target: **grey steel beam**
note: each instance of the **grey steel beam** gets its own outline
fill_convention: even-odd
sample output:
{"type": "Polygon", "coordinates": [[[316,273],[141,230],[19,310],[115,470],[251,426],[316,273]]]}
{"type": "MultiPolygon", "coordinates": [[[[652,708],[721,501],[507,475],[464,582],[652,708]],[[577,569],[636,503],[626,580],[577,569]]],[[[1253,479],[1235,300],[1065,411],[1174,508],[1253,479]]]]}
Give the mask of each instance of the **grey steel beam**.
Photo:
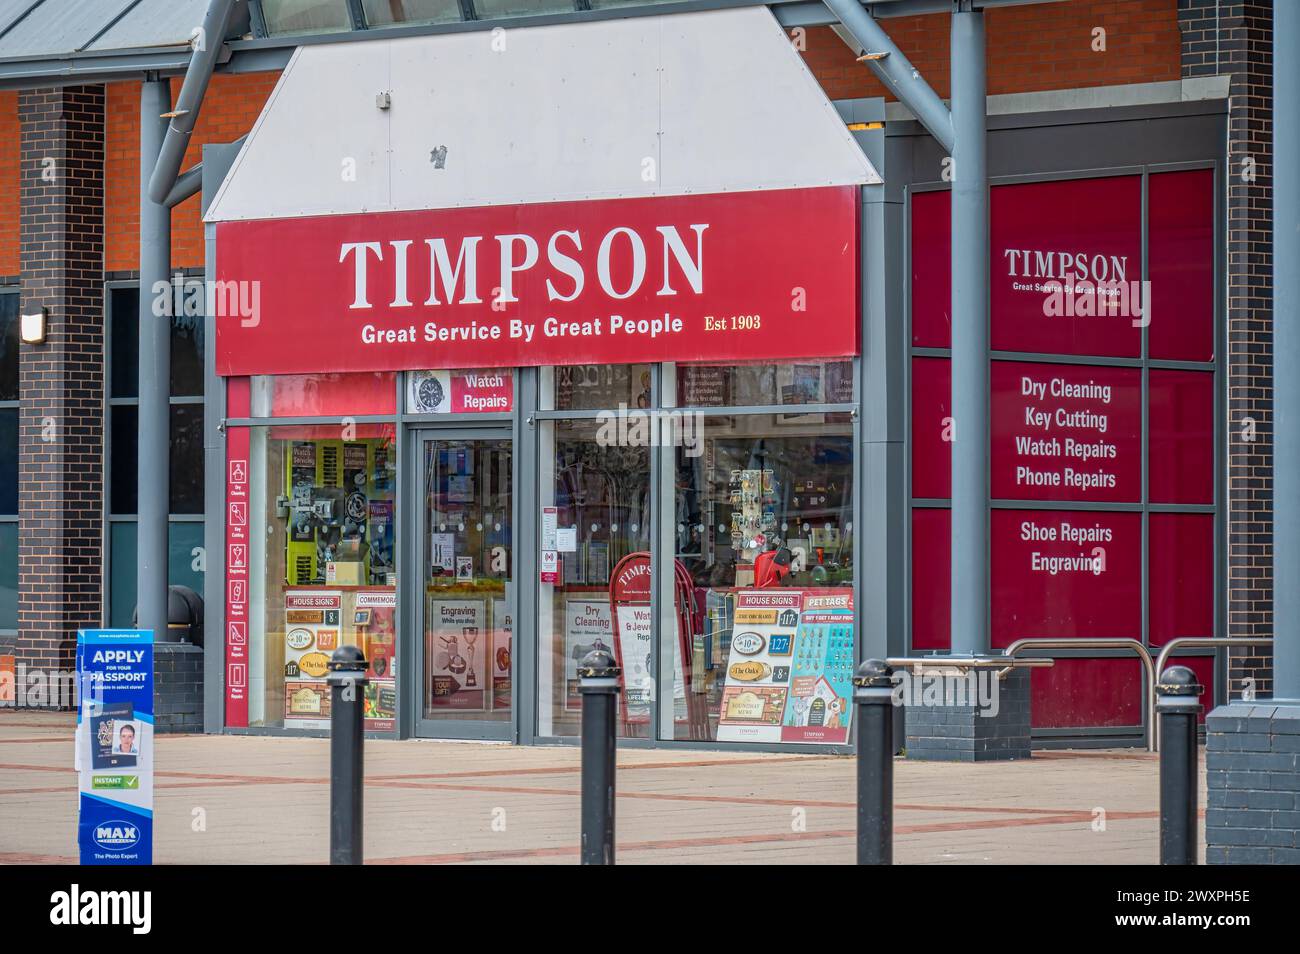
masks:
{"type": "Polygon", "coordinates": [[[969,0],[963,0],[951,16],[952,114],[956,142],[953,149],[951,213],[952,229],[952,411],[954,423],[951,500],[952,652],[984,655],[990,649],[989,436],[989,200],[987,170],[985,35],[983,13],[970,9],[969,0]]]}
{"type": "Polygon", "coordinates": [[[1300,703],[1300,184],[1293,170],[1300,166],[1300,55],[1280,53],[1300,43],[1300,2],[1278,2],[1273,7],[1274,43],[1273,70],[1273,168],[1279,172],[1273,176],[1273,296],[1274,382],[1273,501],[1274,699],[1300,703]]]}
{"type": "Polygon", "coordinates": [[[150,198],[157,203],[163,203],[175,184],[206,91],[219,59],[235,8],[235,0],[211,0],[178,97],[175,110],[171,110],[166,135],[148,186],[150,198]]]}
{"type": "Polygon", "coordinates": [[[954,136],[952,119],[948,108],[887,34],[857,0],[823,0],[864,51],[867,64],[884,85],[891,90],[951,155],[953,150],[954,136]]]}
{"type": "Polygon", "coordinates": [[[170,344],[170,293],[161,316],[154,307],[156,283],[169,283],[170,259],[170,209],[150,199],[148,187],[166,131],[166,121],[160,117],[170,109],[170,81],[153,77],[142,83],[140,105],[140,282],[139,309],[137,597],[138,627],[153,630],[157,639],[165,638],[167,630],[168,566],[170,344]]]}

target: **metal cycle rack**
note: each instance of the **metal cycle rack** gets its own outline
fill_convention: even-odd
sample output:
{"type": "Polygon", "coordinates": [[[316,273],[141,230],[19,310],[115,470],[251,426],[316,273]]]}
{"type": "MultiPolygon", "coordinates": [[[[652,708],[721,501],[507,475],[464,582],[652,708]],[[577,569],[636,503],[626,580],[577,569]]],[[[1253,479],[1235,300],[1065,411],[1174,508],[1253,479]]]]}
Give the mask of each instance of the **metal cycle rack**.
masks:
{"type": "Polygon", "coordinates": [[[1102,639],[1082,638],[1026,638],[1014,641],[1005,650],[1006,657],[1014,657],[1023,651],[1054,649],[1130,649],[1142,660],[1146,675],[1147,701],[1147,724],[1145,734],[1148,752],[1158,751],[1158,727],[1155,715],[1155,687],[1170,658],[1177,650],[1196,647],[1217,648],[1230,648],[1236,646],[1252,646],[1273,645],[1272,637],[1245,638],[1233,637],[1179,637],[1165,643],[1154,661],[1148,648],[1138,640],[1125,638],[1102,639]]]}
{"type": "Polygon", "coordinates": [[[1158,672],[1147,647],[1137,640],[1129,638],[1030,638],[1015,640],[1004,651],[1006,656],[1013,658],[1021,652],[1030,650],[1065,649],[1125,649],[1133,651],[1142,662],[1146,675],[1147,700],[1146,704],[1147,716],[1144,734],[1148,751],[1156,752],[1156,742],[1154,688],[1158,676],[1158,672]]]}
{"type": "MultiPolygon", "coordinates": [[[[1161,649],[1156,660],[1156,670],[1157,676],[1165,670],[1169,658],[1179,649],[1200,647],[1213,648],[1230,648],[1240,646],[1272,646],[1273,637],[1244,638],[1240,637],[1178,637],[1167,642],[1161,649]]],[[[1157,727],[1155,748],[1159,744],[1157,727]]]]}

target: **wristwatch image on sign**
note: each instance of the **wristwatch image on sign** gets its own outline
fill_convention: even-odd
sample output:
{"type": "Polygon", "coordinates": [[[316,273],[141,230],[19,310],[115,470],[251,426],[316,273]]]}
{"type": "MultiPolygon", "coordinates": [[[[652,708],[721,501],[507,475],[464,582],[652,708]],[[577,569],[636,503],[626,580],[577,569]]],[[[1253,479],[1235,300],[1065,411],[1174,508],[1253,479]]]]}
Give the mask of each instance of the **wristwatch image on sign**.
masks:
{"type": "Polygon", "coordinates": [[[412,387],[413,413],[437,413],[447,410],[444,406],[448,397],[447,390],[443,383],[435,373],[427,372],[422,375],[418,376],[412,387]]]}

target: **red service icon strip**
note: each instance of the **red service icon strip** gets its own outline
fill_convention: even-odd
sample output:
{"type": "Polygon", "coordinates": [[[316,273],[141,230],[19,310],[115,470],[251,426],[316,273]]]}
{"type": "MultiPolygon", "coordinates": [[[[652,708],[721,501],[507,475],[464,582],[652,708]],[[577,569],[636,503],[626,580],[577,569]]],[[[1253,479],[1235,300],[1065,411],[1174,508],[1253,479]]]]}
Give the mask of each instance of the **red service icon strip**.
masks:
{"type": "Polygon", "coordinates": [[[248,694],[249,660],[249,538],[248,519],[249,497],[249,429],[236,427],[229,429],[227,436],[227,476],[225,577],[226,583],[226,619],[225,724],[230,727],[247,727],[249,708],[248,694]]]}

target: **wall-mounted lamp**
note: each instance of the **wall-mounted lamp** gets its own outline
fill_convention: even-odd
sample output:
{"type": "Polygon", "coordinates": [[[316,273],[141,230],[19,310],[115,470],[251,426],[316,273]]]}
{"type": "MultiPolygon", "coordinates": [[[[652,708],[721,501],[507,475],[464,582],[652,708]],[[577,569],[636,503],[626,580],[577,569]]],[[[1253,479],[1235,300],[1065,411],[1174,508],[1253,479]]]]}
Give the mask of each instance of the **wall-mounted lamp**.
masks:
{"type": "Polygon", "coordinates": [[[35,345],[44,344],[46,339],[47,309],[43,306],[38,312],[30,314],[20,314],[20,336],[22,342],[35,345]]]}

